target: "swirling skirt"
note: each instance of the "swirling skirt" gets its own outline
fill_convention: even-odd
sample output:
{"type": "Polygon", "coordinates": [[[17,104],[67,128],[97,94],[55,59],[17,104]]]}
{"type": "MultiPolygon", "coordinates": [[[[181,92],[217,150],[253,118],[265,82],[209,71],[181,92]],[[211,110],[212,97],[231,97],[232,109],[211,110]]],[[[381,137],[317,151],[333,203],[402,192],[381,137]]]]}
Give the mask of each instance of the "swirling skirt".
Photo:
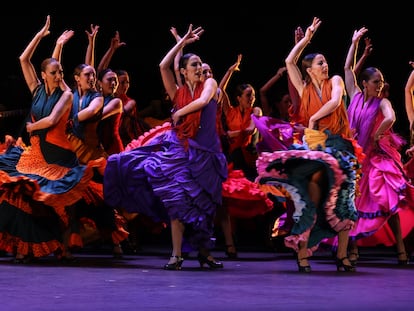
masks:
{"type": "Polygon", "coordinates": [[[299,242],[303,240],[308,240],[309,252],[314,251],[320,242],[326,238],[336,236],[339,231],[352,229],[357,216],[354,201],[358,162],[354,154],[353,142],[344,139],[335,135],[326,135],[326,140],[323,148],[320,144],[315,150],[307,149],[306,145],[292,145],[290,149],[285,151],[265,152],[260,155],[258,162],[259,182],[282,189],[286,192],[286,199],[293,204],[287,204],[288,209],[279,222],[280,228],[275,229],[276,232],[283,232],[287,246],[297,250],[299,242]],[[315,206],[309,195],[308,188],[310,178],[315,172],[323,172],[326,181],[321,193],[322,197],[320,206],[315,206]]]}
{"type": "MultiPolygon", "coordinates": [[[[47,163],[42,154],[38,136],[31,136],[31,146],[11,146],[0,155],[0,249],[10,252],[37,257],[47,256],[62,247],[62,234],[68,228],[71,216],[68,207],[85,198],[85,193],[95,191],[89,187],[94,174],[94,169],[102,168],[104,162],[100,160],[91,162],[87,165],[68,167],[47,163]]],[[[76,237],[71,241],[80,241],[76,237]]]]}
{"type": "Polygon", "coordinates": [[[104,194],[105,202],[112,206],[122,208],[131,213],[139,213],[147,215],[156,221],[169,221],[169,219],[179,219],[186,227],[185,234],[192,247],[212,247],[212,240],[214,219],[217,207],[222,204],[222,182],[227,178],[227,164],[224,154],[204,149],[195,142],[190,140],[189,149],[185,150],[182,143],[178,141],[173,131],[166,131],[152,139],[150,143],[134,149],[127,148],[127,151],[109,156],[104,176],[104,194]]]}

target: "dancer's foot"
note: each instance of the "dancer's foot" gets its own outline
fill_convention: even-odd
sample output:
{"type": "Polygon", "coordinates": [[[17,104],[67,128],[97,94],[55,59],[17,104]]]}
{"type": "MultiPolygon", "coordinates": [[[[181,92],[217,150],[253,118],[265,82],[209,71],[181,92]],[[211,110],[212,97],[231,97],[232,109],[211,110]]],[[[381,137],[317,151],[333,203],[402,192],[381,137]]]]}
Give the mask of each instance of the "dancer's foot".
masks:
{"type": "Polygon", "coordinates": [[[398,252],[398,265],[407,265],[409,262],[409,258],[407,253],[405,252],[398,252]]]}

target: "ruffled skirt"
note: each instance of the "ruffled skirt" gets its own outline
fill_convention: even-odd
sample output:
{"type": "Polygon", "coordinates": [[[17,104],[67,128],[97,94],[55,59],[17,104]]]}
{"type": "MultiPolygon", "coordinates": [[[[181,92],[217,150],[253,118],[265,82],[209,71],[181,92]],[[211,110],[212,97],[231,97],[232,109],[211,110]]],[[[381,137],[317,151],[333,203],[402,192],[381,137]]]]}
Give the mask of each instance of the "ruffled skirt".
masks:
{"type": "MultiPolygon", "coordinates": [[[[0,157],[0,249],[10,252],[37,257],[46,256],[62,248],[62,234],[70,226],[71,212],[68,208],[77,202],[86,198],[95,191],[90,185],[95,169],[102,169],[105,164],[104,159],[99,159],[84,166],[65,167],[54,164],[47,163],[42,154],[38,136],[31,136],[31,146],[9,146],[0,157]]],[[[71,241],[79,242],[79,238],[72,237],[71,241]]]]}
{"type": "Polygon", "coordinates": [[[299,242],[303,240],[308,240],[309,252],[314,251],[322,240],[335,236],[342,230],[350,230],[357,218],[356,209],[354,203],[356,182],[358,175],[359,164],[355,149],[357,146],[354,141],[345,139],[337,135],[322,134],[318,136],[318,143],[309,141],[309,145],[301,145],[293,144],[289,150],[262,153],[258,160],[259,183],[275,187],[284,193],[289,204],[286,204],[286,214],[281,216],[275,225],[280,226],[273,231],[285,235],[285,245],[297,250],[299,242]],[[318,171],[322,171],[326,179],[326,188],[322,189],[322,198],[320,206],[316,207],[309,197],[308,187],[311,176],[318,171]]]}
{"type": "Polygon", "coordinates": [[[227,163],[223,153],[205,149],[193,140],[189,140],[189,149],[185,150],[183,144],[179,142],[174,132],[169,130],[165,131],[161,129],[157,135],[153,135],[151,141],[138,148],[133,149],[130,144],[127,151],[109,156],[104,178],[104,195],[106,203],[112,206],[122,208],[131,213],[139,213],[147,215],[156,221],[168,221],[172,219],[179,219],[185,226],[185,236],[192,247],[212,247],[213,226],[216,209],[222,202],[222,182],[227,178],[227,163]]]}
{"type": "Polygon", "coordinates": [[[405,170],[408,166],[404,167],[401,161],[401,154],[398,152],[401,141],[397,134],[392,134],[383,137],[380,141],[380,149],[373,148],[368,153],[362,167],[362,176],[359,187],[361,193],[356,198],[356,204],[358,211],[358,220],[354,228],[350,233],[350,236],[358,240],[358,245],[363,246],[371,246],[380,245],[391,246],[395,244],[395,238],[387,222],[392,215],[399,213],[403,238],[411,232],[414,227],[414,187],[410,182],[405,170]]]}

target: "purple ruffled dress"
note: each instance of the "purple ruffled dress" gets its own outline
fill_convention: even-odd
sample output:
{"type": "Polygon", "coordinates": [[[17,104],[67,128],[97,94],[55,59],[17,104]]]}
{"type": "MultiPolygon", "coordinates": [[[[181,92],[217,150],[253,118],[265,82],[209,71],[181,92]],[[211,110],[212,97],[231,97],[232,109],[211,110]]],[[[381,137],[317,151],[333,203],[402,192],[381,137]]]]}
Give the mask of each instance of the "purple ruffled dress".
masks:
{"type": "Polygon", "coordinates": [[[222,183],[227,177],[227,164],[225,156],[222,151],[215,123],[217,104],[216,100],[211,100],[209,104],[203,108],[201,113],[200,126],[195,139],[189,139],[189,149],[185,149],[183,142],[179,140],[174,129],[169,130],[151,140],[147,145],[112,155],[108,159],[104,179],[104,193],[105,201],[112,206],[123,208],[128,212],[145,214],[156,221],[178,219],[185,225],[185,237],[192,247],[196,248],[203,247],[209,248],[213,247],[214,220],[217,208],[222,202],[222,183]]]}

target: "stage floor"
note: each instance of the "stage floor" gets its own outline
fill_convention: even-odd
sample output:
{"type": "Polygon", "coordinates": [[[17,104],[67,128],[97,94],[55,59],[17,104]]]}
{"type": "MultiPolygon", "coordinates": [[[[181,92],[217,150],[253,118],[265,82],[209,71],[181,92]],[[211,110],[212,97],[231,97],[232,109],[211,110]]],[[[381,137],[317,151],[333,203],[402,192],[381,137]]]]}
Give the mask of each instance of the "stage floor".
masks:
{"type": "Polygon", "coordinates": [[[366,248],[360,250],[360,259],[355,273],[337,272],[331,251],[319,250],[311,260],[312,272],[308,274],[299,273],[293,254],[289,252],[265,252],[239,249],[239,259],[230,261],[226,259],[223,251],[218,250],[211,253],[223,262],[225,268],[217,270],[200,269],[195,253],[185,260],[181,271],[166,271],[162,269],[170,254],[169,245],[152,247],[145,247],[136,255],[126,255],[121,259],[113,259],[109,249],[86,249],[76,255],[77,261],[69,264],[57,263],[54,257],[43,258],[35,262],[24,264],[15,264],[10,256],[0,257],[1,285],[0,310],[37,310],[41,311],[90,310],[169,310],[215,311],[234,310],[293,310],[297,311],[306,310],[377,310],[408,310],[414,307],[414,264],[398,266],[395,251],[385,248],[366,248]]]}

